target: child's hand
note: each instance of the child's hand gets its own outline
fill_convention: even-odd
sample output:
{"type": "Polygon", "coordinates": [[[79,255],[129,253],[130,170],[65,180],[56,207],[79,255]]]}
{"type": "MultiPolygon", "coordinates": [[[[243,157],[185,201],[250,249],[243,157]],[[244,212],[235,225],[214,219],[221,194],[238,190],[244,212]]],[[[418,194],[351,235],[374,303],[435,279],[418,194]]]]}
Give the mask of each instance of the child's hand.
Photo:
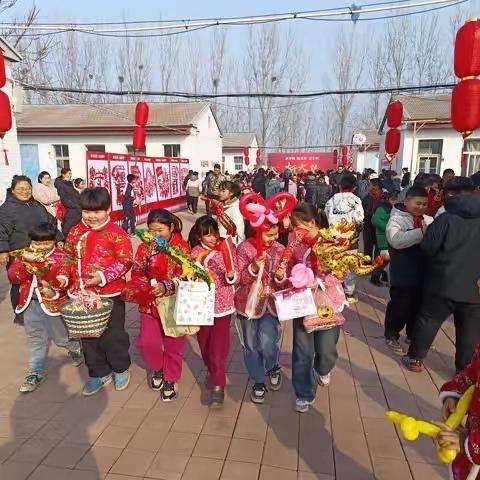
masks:
{"type": "Polygon", "coordinates": [[[42,280],[42,285],[40,289],[39,288],[40,294],[43,298],[52,299],[55,295],[55,291],[47,282],[43,281],[42,280]]]}
{"type": "Polygon", "coordinates": [[[94,287],[98,286],[102,283],[102,279],[99,273],[98,272],[94,274],[89,276],[89,277],[85,282],[85,286],[88,287],[94,287]]]}
{"type": "Polygon", "coordinates": [[[6,265],[8,261],[9,257],[9,256],[8,252],[4,252],[0,253],[0,265],[6,265]]]}
{"type": "Polygon", "coordinates": [[[264,252],[258,257],[254,259],[251,265],[252,269],[252,271],[256,274],[259,272],[260,268],[260,267],[265,261],[266,257],[266,253],[264,252]]]}
{"type": "Polygon", "coordinates": [[[454,450],[457,452],[461,452],[460,438],[460,434],[458,431],[454,431],[446,425],[442,423],[434,423],[442,429],[435,439],[435,443],[442,448],[450,450],[454,450]]]}
{"type": "Polygon", "coordinates": [[[449,397],[444,400],[442,408],[442,419],[445,421],[454,411],[458,402],[458,398],[449,397]]]}
{"type": "Polygon", "coordinates": [[[152,290],[151,290],[154,297],[161,297],[165,295],[166,291],[165,285],[163,283],[159,283],[152,286],[152,290]]]}
{"type": "Polygon", "coordinates": [[[275,275],[277,280],[280,281],[284,279],[286,275],[286,268],[284,267],[278,267],[275,275]]]}

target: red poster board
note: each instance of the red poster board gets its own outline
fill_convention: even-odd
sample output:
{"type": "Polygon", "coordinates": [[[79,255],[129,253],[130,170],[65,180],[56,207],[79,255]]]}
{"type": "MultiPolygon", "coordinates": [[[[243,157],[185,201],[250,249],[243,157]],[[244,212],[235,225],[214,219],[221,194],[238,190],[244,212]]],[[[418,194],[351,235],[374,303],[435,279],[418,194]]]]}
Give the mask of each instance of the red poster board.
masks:
{"type": "Polygon", "coordinates": [[[337,162],[333,152],[289,152],[287,153],[268,153],[268,166],[275,169],[278,173],[282,173],[286,169],[290,169],[293,173],[298,174],[305,173],[309,171],[325,171],[332,170],[337,168],[337,162]]]}
{"type": "Polygon", "coordinates": [[[127,182],[127,175],[131,173],[137,177],[134,186],[135,201],[138,205],[135,209],[138,223],[144,223],[149,211],[155,208],[172,208],[177,207],[185,203],[185,193],[183,189],[183,180],[188,173],[189,167],[189,159],[181,158],[136,156],[123,154],[96,152],[87,152],[86,156],[87,166],[87,187],[101,186],[105,187],[111,192],[112,200],[112,219],[118,222],[122,220],[122,204],[127,182]],[[172,177],[172,166],[174,174],[172,177]]]}

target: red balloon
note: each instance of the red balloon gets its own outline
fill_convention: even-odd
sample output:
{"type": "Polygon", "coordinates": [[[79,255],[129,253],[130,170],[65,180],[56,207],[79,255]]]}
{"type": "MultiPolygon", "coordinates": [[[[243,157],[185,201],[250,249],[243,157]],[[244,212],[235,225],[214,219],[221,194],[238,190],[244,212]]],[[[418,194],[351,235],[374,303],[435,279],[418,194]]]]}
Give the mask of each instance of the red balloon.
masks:
{"type": "Polygon", "coordinates": [[[0,90],[0,136],[2,139],[6,132],[12,128],[12,112],[10,103],[8,95],[4,92],[0,90]]]}
{"type": "Polygon", "coordinates": [[[0,49],[0,88],[4,87],[6,83],[6,69],[4,55],[3,50],[0,49]]]}
{"type": "Polygon", "coordinates": [[[399,151],[400,145],[400,141],[401,135],[398,129],[394,128],[387,131],[385,139],[385,152],[390,155],[394,155],[399,151]]]}
{"type": "Polygon", "coordinates": [[[149,114],[149,108],[147,103],[142,101],[142,102],[137,103],[135,111],[135,123],[139,126],[144,127],[147,125],[149,114]]]}
{"type": "Polygon", "coordinates": [[[403,104],[398,100],[390,103],[387,108],[387,124],[389,128],[395,128],[399,127],[402,121],[403,117],[403,104]]]}
{"type": "Polygon", "coordinates": [[[146,138],[146,128],[141,126],[135,126],[133,132],[133,146],[134,150],[140,150],[145,148],[146,138]]]}
{"type": "Polygon", "coordinates": [[[480,75],[480,23],[477,19],[473,19],[466,22],[458,31],[456,36],[454,54],[454,72],[457,77],[462,78],[480,75]]]}
{"type": "Polygon", "coordinates": [[[477,79],[461,80],[454,88],[452,92],[451,103],[451,119],[453,128],[459,132],[465,137],[469,135],[475,130],[480,128],[480,80],[477,79]]]}

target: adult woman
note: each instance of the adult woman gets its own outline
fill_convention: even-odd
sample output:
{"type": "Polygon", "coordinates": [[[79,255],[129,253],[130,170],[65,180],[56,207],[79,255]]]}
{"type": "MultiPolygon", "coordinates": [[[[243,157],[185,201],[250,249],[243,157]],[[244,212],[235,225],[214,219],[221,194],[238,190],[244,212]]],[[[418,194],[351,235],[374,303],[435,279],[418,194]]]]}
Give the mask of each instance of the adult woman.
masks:
{"type": "MultiPolygon", "coordinates": [[[[46,222],[50,223],[56,227],[56,220],[46,209],[42,204],[33,198],[32,193],[32,184],[30,179],[26,176],[20,175],[13,178],[9,194],[5,201],[0,207],[0,265],[6,265],[9,261],[9,252],[26,247],[30,244],[29,231],[40,224],[46,222]]],[[[14,309],[18,303],[19,289],[19,285],[12,285],[11,294],[11,301],[14,309]]],[[[16,315],[16,323],[22,323],[21,316],[16,315]]],[[[62,240],[63,238],[59,231],[57,239],[62,240]]]]}
{"type": "Polygon", "coordinates": [[[65,217],[62,224],[62,231],[65,237],[66,238],[71,228],[81,221],[81,211],[79,201],[79,194],[72,182],[72,174],[71,170],[67,168],[63,168],[61,171],[61,176],[55,180],[55,187],[56,187],[61,201],[66,210],[65,217]]]}
{"type": "Polygon", "coordinates": [[[52,180],[50,175],[47,171],[42,171],[38,176],[38,182],[33,188],[33,198],[42,204],[52,216],[56,217],[56,206],[60,200],[60,198],[57,194],[56,189],[52,185],[52,180]]]}

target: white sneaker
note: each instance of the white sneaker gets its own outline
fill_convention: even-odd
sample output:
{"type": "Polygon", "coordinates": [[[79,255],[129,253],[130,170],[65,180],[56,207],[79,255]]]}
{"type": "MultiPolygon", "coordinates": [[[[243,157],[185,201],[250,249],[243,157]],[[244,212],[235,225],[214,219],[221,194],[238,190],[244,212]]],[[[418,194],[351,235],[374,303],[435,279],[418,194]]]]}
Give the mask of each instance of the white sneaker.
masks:
{"type": "Polygon", "coordinates": [[[325,375],[319,375],[319,374],[315,372],[315,376],[317,383],[321,386],[326,387],[330,385],[331,379],[331,372],[325,375]]]}
{"type": "Polygon", "coordinates": [[[305,400],[299,399],[297,398],[295,402],[295,410],[300,413],[307,413],[309,410],[310,406],[312,403],[312,402],[305,400]]]}

